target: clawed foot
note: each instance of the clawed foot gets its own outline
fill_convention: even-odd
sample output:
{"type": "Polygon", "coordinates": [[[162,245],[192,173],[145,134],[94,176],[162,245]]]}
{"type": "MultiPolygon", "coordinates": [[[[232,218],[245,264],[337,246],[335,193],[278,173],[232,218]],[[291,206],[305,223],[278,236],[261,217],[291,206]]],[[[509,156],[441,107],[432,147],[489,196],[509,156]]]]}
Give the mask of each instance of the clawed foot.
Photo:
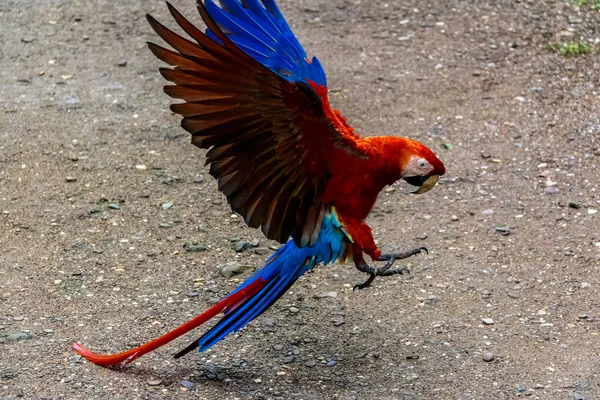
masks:
{"type": "Polygon", "coordinates": [[[352,290],[360,289],[359,290],[369,287],[377,276],[390,276],[398,274],[410,274],[410,270],[408,268],[404,267],[396,269],[391,269],[391,268],[396,260],[404,259],[419,254],[423,251],[428,254],[428,250],[424,247],[420,247],[404,253],[382,254],[378,261],[387,261],[386,264],[378,268],[374,268],[365,262],[364,260],[356,264],[357,269],[370,275],[368,279],[364,283],[355,285],[352,290]]]}

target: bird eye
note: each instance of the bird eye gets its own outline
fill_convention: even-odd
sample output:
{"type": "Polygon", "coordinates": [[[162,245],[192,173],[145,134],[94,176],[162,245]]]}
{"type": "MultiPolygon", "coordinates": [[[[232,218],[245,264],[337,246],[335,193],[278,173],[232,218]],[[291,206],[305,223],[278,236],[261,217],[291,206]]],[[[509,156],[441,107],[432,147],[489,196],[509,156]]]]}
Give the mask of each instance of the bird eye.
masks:
{"type": "Polygon", "coordinates": [[[418,162],[418,167],[422,169],[426,168],[428,164],[426,160],[424,159],[420,159],[418,162]]]}

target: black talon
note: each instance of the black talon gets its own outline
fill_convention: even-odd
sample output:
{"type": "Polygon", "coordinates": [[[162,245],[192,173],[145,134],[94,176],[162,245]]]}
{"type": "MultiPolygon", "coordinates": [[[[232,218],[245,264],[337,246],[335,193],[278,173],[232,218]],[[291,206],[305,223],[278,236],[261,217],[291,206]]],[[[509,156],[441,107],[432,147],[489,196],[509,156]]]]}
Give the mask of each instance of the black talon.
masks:
{"type": "Polygon", "coordinates": [[[367,273],[371,276],[362,284],[358,284],[353,287],[353,291],[357,289],[361,290],[371,285],[371,284],[378,275],[384,277],[399,274],[410,274],[410,270],[408,268],[404,267],[396,269],[390,269],[396,260],[404,259],[419,254],[424,251],[427,254],[429,254],[426,247],[420,247],[404,253],[399,253],[383,254],[380,256],[378,261],[388,261],[381,267],[375,269],[363,260],[356,264],[356,267],[359,271],[367,273]]]}
{"type": "Polygon", "coordinates": [[[376,274],[372,274],[364,283],[355,285],[353,288],[353,291],[357,290],[355,289],[361,290],[371,285],[377,275],[376,274]]]}

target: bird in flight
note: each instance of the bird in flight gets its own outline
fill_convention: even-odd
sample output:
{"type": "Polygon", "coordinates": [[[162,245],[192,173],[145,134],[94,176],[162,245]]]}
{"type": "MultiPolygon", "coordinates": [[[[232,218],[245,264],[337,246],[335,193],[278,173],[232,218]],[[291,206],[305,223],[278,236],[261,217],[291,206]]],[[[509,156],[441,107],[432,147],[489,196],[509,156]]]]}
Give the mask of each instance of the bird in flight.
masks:
{"type": "Polygon", "coordinates": [[[198,339],[176,354],[177,358],[197,348],[203,352],[232,332],[239,330],[270,307],[306,272],[318,265],[348,260],[370,277],[354,289],[362,289],[370,285],[377,276],[389,276],[408,272],[407,268],[393,268],[394,262],[426,251],[423,247],[399,253],[385,254],[379,249],[365,220],[382,189],[401,179],[418,188],[413,193],[425,193],[434,187],[445,172],[444,165],[433,152],[421,143],[406,138],[391,136],[360,137],[341,114],[330,106],[325,74],[318,59],[308,57],[273,0],[220,0],[218,5],[212,0],[198,0],[197,8],[207,28],[202,32],[167,2],[168,8],[176,23],[190,38],[185,38],[167,28],[148,14],[147,19],[154,30],[173,50],[148,42],[149,50],[172,68],[160,68],[161,76],[174,84],[163,87],[167,95],[184,101],[171,105],[171,110],[182,116],[182,127],[191,134],[193,144],[208,151],[206,163],[232,208],[250,227],[260,228],[267,238],[276,240],[283,244],[266,262],[229,295],[195,318],[159,338],[133,349],[113,355],[97,355],[76,342],[73,346],[75,351],[93,363],[103,366],[126,364],[186,333],[222,313],[220,320],[198,339]],[[379,261],[386,262],[378,267],[371,264],[379,261]]]}

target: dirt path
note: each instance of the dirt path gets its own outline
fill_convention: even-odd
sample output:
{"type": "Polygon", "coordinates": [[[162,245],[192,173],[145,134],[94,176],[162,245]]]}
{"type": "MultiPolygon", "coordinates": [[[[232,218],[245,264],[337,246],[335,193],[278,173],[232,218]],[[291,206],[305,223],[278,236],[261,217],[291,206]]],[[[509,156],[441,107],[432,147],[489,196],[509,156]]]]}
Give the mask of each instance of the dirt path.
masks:
{"type": "MultiPolygon", "coordinates": [[[[318,0],[280,1],[280,5],[308,52],[319,57],[327,71],[333,102],[362,134],[396,134],[420,140],[438,151],[449,171],[443,183],[425,196],[411,197],[403,184],[384,191],[369,221],[383,248],[427,246],[431,255],[410,260],[411,276],[376,280],[373,288],[353,294],[350,287],[363,278],[352,266],[338,264],[307,274],[268,312],[204,354],[173,360],[171,355],[193,337],[183,339],[141,359],[123,371],[102,370],[76,357],[69,347],[76,339],[102,353],[121,350],[159,335],[195,315],[236,286],[244,276],[225,279],[217,267],[233,261],[256,268],[272,251],[260,232],[246,228],[232,213],[203,167],[204,153],[191,145],[177,118],[168,111],[169,99],[162,92],[157,62],[145,46],[145,40],[157,41],[143,17],[147,11],[167,23],[167,9],[161,1],[2,0],[0,8],[0,399],[155,399],[178,398],[225,399],[510,399],[528,395],[535,399],[600,399],[600,270],[600,52],[566,58],[549,50],[548,42],[600,41],[600,11],[591,9],[593,1],[579,9],[559,1],[382,1],[318,0]],[[259,242],[254,249],[237,254],[230,246],[238,239],[259,242]],[[185,244],[197,243],[199,252],[186,252],[185,244]],[[482,361],[486,351],[493,354],[493,362],[482,361]]],[[[177,0],[174,5],[198,22],[192,0],[177,0]]]]}

